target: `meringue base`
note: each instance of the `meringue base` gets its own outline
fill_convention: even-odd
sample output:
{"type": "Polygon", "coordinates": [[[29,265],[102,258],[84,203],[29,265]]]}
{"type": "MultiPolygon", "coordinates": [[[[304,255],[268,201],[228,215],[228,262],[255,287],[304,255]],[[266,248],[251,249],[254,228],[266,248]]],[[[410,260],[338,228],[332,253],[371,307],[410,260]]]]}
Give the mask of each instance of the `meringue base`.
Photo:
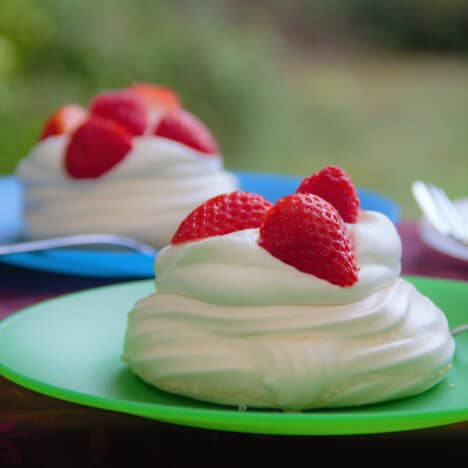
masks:
{"type": "Polygon", "coordinates": [[[232,307],[206,303],[177,294],[155,293],[139,301],[129,315],[122,359],[146,382],[162,390],[208,402],[243,407],[275,408],[293,411],[316,408],[355,406],[411,396],[425,391],[441,381],[450,368],[455,346],[445,315],[429,300],[403,279],[399,279],[364,299],[348,304],[334,305],[256,306],[232,307]]]}

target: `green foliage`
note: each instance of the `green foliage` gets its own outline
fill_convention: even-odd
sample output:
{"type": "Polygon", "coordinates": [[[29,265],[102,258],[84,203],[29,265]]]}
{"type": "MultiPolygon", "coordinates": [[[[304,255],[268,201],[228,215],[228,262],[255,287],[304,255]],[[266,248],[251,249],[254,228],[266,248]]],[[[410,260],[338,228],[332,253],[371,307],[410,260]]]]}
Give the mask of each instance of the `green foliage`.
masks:
{"type": "MultiPolygon", "coordinates": [[[[5,68],[12,69],[16,60],[22,65],[3,79],[0,97],[10,102],[0,110],[1,146],[7,157],[0,160],[0,172],[11,171],[28,146],[32,144],[43,120],[53,109],[68,101],[76,101],[86,104],[91,96],[102,89],[122,87],[134,81],[146,81],[170,85],[180,94],[185,106],[200,116],[213,129],[226,153],[237,153],[243,136],[255,126],[256,116],[270,109],[270,96],[278,96],[279,83],[277,70],[264,58],[282,46],[270,29],[262,27],[254,18],[239,25],[232,25],[214,12],[212,6],[198,7],[196,16],[184,3],[170,4],[166,2],[145,1],[135,2],[116,0],[65,2],[45,0],[39,3],[44,10],[36,9],[32,18],[42,18],[46,15],[47,21],[28,21],[31,35],[48,37],[34,47],[26,41],[18,23],[4,25],[0,29],[7,36],[4,48],[0,41],[0,55],[5,48],[5,68]],[[14,128],[15,138],[9,136],[14,128]],[[11,51],[17,48],[17,57],[11,51]],[[21,131],[20,126],[29,129],[21,131]]],[[[23,14],[24,4],[36,2],[7,0],[8,18],[23,14]]]]}
{"type": "Polygon", "coordinates": [[[321,44],[329,42],[343,46],[360,46],[384,49],[412,51],[448,51],[454,53],[468,53],[468,2],[464,0],[287,0],[269,0],[268,4],[282,23],[292,24],[296,34],[306,40],[321,44]]]}
{"type": "MultiPolygon", "coordinates": [[[[402,206],[405,216],[417,213],[409,191],[410,182],[417,177],[441,184],[454,196],[466,195],[468,187],[468,141],[466,135],[468,116],[468,64],[463,56],[456,60],[439,58],[423,59],[390,58],[380,51],[378,60],[336,62],[311,56],[310,48],[302,48],[303,31],[312,35],[311,45],[320,42],[320,37],[340,34],[351,42],[366,36],[376,43],[404,47],[399,24],[407,20],[389,15],[377,19],[376,4],[383,3],[380,12],[391,9],[391,2],[369,2],[365,0],[268,2],[269,9],[262,2],[130,0],[0,0],[0,174],[12,172],[17,163],[34,143],[46,117],[56,108],[68,102],[86,103],[94,94],[104,89],[125,86],[134,81],[146,81],[168,85],[180,94],[185,107],[201,117],[214,132],[222,148],[227,168],[307,175],[329,163],[341,164],[361,186],[382,192],[396,199],[402,206]],[[369,25],[381,25],[373,30],[369,25]]],[[[442,1],[431,0],[431,4],[448,23],[452,13],[442,13],[442,1]]]]}

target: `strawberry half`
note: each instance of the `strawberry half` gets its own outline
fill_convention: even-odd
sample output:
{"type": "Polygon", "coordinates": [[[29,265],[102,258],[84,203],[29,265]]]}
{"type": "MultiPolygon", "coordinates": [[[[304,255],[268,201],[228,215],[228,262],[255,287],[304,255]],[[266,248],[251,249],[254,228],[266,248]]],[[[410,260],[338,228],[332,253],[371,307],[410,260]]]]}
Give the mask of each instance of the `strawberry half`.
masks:
{"type": "Polygon", "coordinates": [[[179,98],[173,90],[167,87],[145,83],[134,83],[127,89],[131,92],[135,93],[141,97],[148,109],[165,109],[172,110],[180,107],[181,105],[179,98]]]}
{"type": "Polygon", "coordinates": [[[165,114],[156,127],[154,131],[154,135],[177,141],[207,155],[216,155],[219,151],[218,146],[213,136],[203,123],[196,117],[187,111],[180,109],[176,109],[165,114]]]}
{"type": "Polygon", "coordinates": [[[117,164],[125,157],[132,147],[131,138],[131,134],[122,127],[112,121],[92,116],[74,132],[66,149],[64,163],[66,172],[73,178],[98,178],[107,172],[117,164]]]}
{"type": "Polygon", "coordinates": [[[87,110],[76,104],[68,104],[56,110],[48,119],[40,135],[39,140],[43,140],[51,136],[63,134],[72,132],[76,128],[87,118],[87,110]]]}
{"type": "Polygon", "coordinates": [[[341,286],[350,286],[358,280],[357,267],[351,238],[341,217],[336,209],[329,203],[317,195],[300,193],[282,197],[267,213],[265,219],[260,228],[258,243],[275,257],[305,273],[312,274],[333,284],[341,286]]]}
{"type": "Polygon", "coordinates": [[[91,114],[102,118],[111,120],[121,125],[129,132],[133,135],[142,135],[146,130],[148,122],[147,111],[143,101],[140,97],[135,94],[125,90],[123,91],[116,91],[106,92],[99,94],[91,101],[90,108],[91,114]]]}
{"type": "Polygon", "coordinates": [[[215,236],[227,234],[235,231],[252,228],[258,228],[264,218],[266,212],[272,205],[260,195],[247,192],[235,191],[235,192],[219,195],[210,199],[191,212],[180,225],[173,237],[171,243],[174,244],[215,236]]]}
{"type": "Polygon", "coordinates": [[[337,166],[329,166],[305,179],[304,179],[296,191],[296,193],[310,193],[315,194],[326,200],[336,208],[345,222],[350,223],[356,223],[360,204],[359,197],[350,177],[343,169],[337,166]]]}

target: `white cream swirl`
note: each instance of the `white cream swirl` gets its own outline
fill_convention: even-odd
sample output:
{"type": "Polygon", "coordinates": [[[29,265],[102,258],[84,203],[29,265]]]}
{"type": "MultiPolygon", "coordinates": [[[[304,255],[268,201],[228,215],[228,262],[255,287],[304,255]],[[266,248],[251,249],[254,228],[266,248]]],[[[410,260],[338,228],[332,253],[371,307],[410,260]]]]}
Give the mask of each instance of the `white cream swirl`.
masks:
{"type": "Polygon", "coordinates": [[[359,215],[358,223],[346,225],[354,241],[357,265],[359,266],[359,281],[351,287],[343,288],[309,274],[304,273],[289,265],[280,261],[257,244],[258,230],[252,229],[234,232],[224,236],[212,237],[193,242],[168,246],[159,253],[155,265],[158,291],[182,294],[206,302],[230,306],[251,305],[334,304],[347,303],[361,299],[396,279],[400,273],[401,243],[399,236],[392,222],[380,212],[362,211],[359,215]]]}
{"type": "Polygon", "coordinates": [[[166,248],[157,260],[156,292],[138,302],[129,314],[123,357],[137,375],[149,383],[163,390],[216,403],[297,410],[310,408],[352,406],[404,397],[422,392],[439,382],[448,370],[454,353],[454,341],[449,332],[446,317],[434,304],[403,279],[398,278],[401,248],[398,235],[388,219],[377,213],[361,213],[357,224],[349,227],[356,245],[357,260],[360,270],[358,283],[352,287],[340,288],[308,274],[300,273],[272,256],[256,244],[256,230],[249,230],[166,248]]]}
{"type": "Polygon", "coordinates": [[[124,160],[98,179],[73,179],[66,174],[63,168],[63,157],[69,136],[58,136],[48,138],[36,144],[27,157],[20,162],[16,174],[23,187],[23,206],[26,237],[35,238],[90,232],[110,232],[136,238],[158,247],[168,244],[179,224],[191,210],[210,197],[237,189],[237,180],[233,175],[223,170],[221,156],[208,157],[174,141],[158,137],[137,137],[133,139],[133,147],[124,160]]]}

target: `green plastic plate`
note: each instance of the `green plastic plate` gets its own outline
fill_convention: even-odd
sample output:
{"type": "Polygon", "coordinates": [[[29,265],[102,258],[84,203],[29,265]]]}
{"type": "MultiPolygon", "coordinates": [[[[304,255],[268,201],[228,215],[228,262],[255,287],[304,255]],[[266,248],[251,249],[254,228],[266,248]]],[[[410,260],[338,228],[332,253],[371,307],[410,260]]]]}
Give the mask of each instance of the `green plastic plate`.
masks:
{"type": "MultiPolygon", "coordinates": [[[[324,435],[379,433],[434,427],[468,420],[468,332],[456,336],[457,347],[452,369],[441,383],[421,395],[396,401],[342,410],[316,410],[297,413],[268,410],[251,410],[241,411],[236,408],[208,404],[162,392],[142,382],[120,360],[127,313],[135,301],[153,291],[153,280],[145,280],[104,287],[64,296],[27,308],[0,322],[0,374],[22,386],[47,395],[79,404],[136,415],[170,423],[210,429],[269,434],[324,435]]],[[[447,314],[451,328],[468,321],[468,283],[410,277],[410,281],[423,293],[427,295],[447,314]]]]}

